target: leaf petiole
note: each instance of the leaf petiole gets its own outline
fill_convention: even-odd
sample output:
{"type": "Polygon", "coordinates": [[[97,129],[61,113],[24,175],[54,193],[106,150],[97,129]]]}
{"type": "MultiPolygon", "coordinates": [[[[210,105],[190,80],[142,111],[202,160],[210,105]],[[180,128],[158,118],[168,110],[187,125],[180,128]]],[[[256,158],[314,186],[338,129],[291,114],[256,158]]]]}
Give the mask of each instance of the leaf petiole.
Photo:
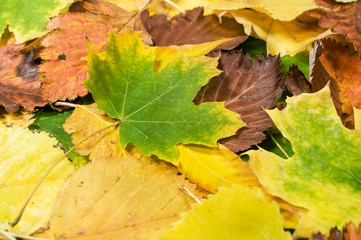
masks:
{"type": "Polygon", "coordinates": [[[63,155],[53,164],[43,176],[32,191],[28,197],[25,203],[14,220],[9,223],[11,227],[13,227],[17,225],[17,224],[20,220],[26,208],[32,197],[41,184],[51,171],[71,152],[77,147],[85,141],[89,139],[89,138],[102,131],[117,125],[119,124],[119,121],[99,129],[83,139],[76,144],[63,155]]]}

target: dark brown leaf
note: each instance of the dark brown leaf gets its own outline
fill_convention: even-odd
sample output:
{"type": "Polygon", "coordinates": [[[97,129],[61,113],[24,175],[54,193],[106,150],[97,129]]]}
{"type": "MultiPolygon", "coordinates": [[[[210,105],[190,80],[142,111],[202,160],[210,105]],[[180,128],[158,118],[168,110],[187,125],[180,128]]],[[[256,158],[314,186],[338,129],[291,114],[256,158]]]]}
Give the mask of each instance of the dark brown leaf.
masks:
{"type": "Polygon", "coordinates": [[[216,48],[231,49],[237,46],[248,38],[248,36],[244,34],[244,29],[242,25],[238,23],[233,19],[223,17],[221,24],[219,19],[215,14],[203,16],[203,8],[194,8],[196,9],[186,11],[186,14],[178,14],[168,21],[166,15],[160,14],[156,14],[150,17],[148,10],[141,12],[141,18],[145,28],[152,37],[153,41],[156,46],[165,46],[191,44],[198,44],[217,40],[225,38],[235,38],[235,39],[224,43],[216,48]]]}
{"type": "Polygon", "coordinates": [[[332,28],[333,32],[340,34],[346,35],[348,40],[352,43],[357,51],[361,55],[361,1],[346,4],[342,3],[337,3],[333,1],[327,0],[316,0],[316,3],[322,7],[317,10],[311,11],[311,16],[319,17],[319,23],[321,27],[328,28],[332,28]]]}
{"type": "Polygon", "coordinates": [[[10,112],[15,112],[19,110],[19,106],[23,106],[27,110],[32,111],[37,106],[44,106],[46,103],[42,101],[41,92],[41,82],[37,80],[38,73],[38,69],[35,63],[33,62],[34,52],[28,53],[18,53],[25,47],[22,45],[8,45],[0,48],[0,103],[10,112]]]}
{"type": "Polygon", "coordinates": [[[252,58],[248,55],[244,55],[239,51],[233,51],[229,53],[223,53],[219,51],[214,51],[211,56],[214,57],[220,56],[218,68],[223,71],[220,75],[211,79],[199,92],[194,101],[197,105],[203,102],[225,101],[225,107],[230,110],[239,113],[243,121],[249,125],[240,129],[237,134],[228,138],[219,141],[234,152],[248,149],[252,145],[259,143],[265,138],[264,131],[273,125],[272,120],[263,109],[270,109],[282,93],[284,86],[284,80],[282,80],[280,60],[279,56],[265,56],[257,57],[252,64],[252,58]]]}
{"type": "Polygon", "coordinates": [[[310,240],[361,240],[361,223],[357,229],[354,224],[355,223],[349,222],[343,227],[342,231],[338,230],[337,227],[330,229],[330,233],[328,237],[320,233],[314,234],[310,237],[310,240]]]}
{"type": "Polygon", "coordinates": [[[286,75],[285,82],[288,90],[294,95],[299,95],[302,93],[308,93],[312,92],[312,87],[310,83],[306,78],[302,72],[303,71],[300,71],[296,65],[294,65],[289,68],[289,70],[286,75]]]}

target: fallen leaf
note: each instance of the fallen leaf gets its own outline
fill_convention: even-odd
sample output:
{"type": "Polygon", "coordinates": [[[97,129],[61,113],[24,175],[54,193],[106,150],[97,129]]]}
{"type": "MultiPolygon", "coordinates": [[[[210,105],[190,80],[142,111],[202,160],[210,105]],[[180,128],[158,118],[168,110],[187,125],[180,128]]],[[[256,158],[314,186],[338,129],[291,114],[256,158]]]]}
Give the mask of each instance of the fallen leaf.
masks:
{"type": "Polygon", "coordinates": [[[291,65],[296,65],[299,70],[303,73],[307,80],[309,77],[309,53],[308,51],[298,52],[295,56],[290,56],[288,55],[284,56],[281,58],[281,62],[283,66],[282,72],[286,74],[290,69],[293,66],[291,65]]]}
{"type": "Polygon", "coordinates": [[[156,14],[149,17],[149,12],[144,10],[141,14],[141,18],[146,30],[151,36],[153,41],[156,46],[184,45],[187,44],[197,44],[214,41],[226,38],[232,38],[232,40],[222,44],[216,48],[223,49],[231,49],[237,46],[248,38],[248,36],[244,34],[244,30],[242,25],[238,23],[233,19],[229,18],[222,18],[221,23],[220,20],[215,14],[203,16],[203,8],[198,7],[188,11],[184,14],[178,14],[168,21],[166,15],[160,14],[156,14]]]}
{"type": "Polygon", "coordinates": [[[354,224],[355,223],[349,222],[342,228],[342,231],[337,229],[337,227],[330,229],[329,237],[326,236],[320,233],[315,234],[314,232],[310,238],[310,240],[360,240],[361,238],[361,225],[359,225],[357,229],[354,224]]]}
{"type": "Polygon", "coordinates": [[[27,111],[33,111],[35,106],[44,106],[46,103],[42,100],[41,91],[41,82],[37,80],[38,72],[38,68],[33,61],[34,52],[21,54],[20,52],[24,47],[24,45],[8,45],[0,48],[0,57],[1,61],[0,68],[0,104],[4,106],[8,112],[15,112],[19,110],[19,106],[23,106],[27,111]]]}
{"type": "Polygon", "coordinates": [[[47,31],[44,27],[46,22],[48,22],[50,17],[57,15],[60,11],[60,10],[64,8],[69,4],[70,0],[50,0],[46,1],[38,0],[29,1],[15,0],[2,0],[1,4],[0,21],[0,34],[6,26],[9,25],[9,30],[14,33],[16,38],[17,42],[21,43],[41,36],[47,33],[47,31]]]}
{"type": "Polygon", "coordinates": [[[245,186],[260,186],[257,178],[248,164],[240,159],[239,156],[221,145],[217,147],[212,148],[194,145],[183,145],[181,144],[177,146],[178,150],[179,171],[191,181],[196,183],[203,188],[213,193],[217,192],[218,187],[223,186],[231,187],[234,184],[239,184],[245,186]]]}
{"type": "Polygon", "coordinates": [[[15,113],[10,113],[5,110],[5,108],[0,108],[0,122],[2,122],[7,125],[16,126],[27,127],[32,124],[35,120],[33,117],[35,115],[31,112],[30,112],[23,110],[20,111],[15,113]]]}
{"type": "MultiPolygon", "coordinates": [[[[50,138],[48,134],[43,132],[31,132],[30,130],[20,127],[7,127],[0,123],[0,166],[1,170],[0,183],[0,223],[12,221],[16,216],[25,202],[28,196],[45,173],[56,160],[65,153],[58,147],[56,139],[50,138]]],[[[33,196],[18,224],[12,230],[28,234],[32,233],[40,228],[45,226],[49,220],[51,211],[59,189],[65,179],[75,170],[68,160],[64,159],[47,177],[33,196]]]]}
{"type": "Polygon", "coordinates": [[[91,41],[96,52],[105,50],[109,40],[109,31],[118,32],[137,14],[128,12],[110,3],[100,1],[86,0],[88,1],[76,2],[70,7],[69,12],[53,18],[46,26],[51,32],[45,36],[41,43],[44,48],[40,53],[40,57],[45,61],[39,66],[41,74],[40,78],[43,83],[43,98],[51,102],[59,100],[74,99],[79,96],[87,95],[87,91],[83,85],[83,81],[88,78],[87,63],[84,59],[88,54],[86,39],[87,38],[91,41]]]}
{"type": "Polygon", "coordinates": [[[146,46],[142,41],[139,33],[128,31],[119,36],[111,35],[108,50],[105,55],[98,55],[90,49],[89,60],[89,68],[90,78],[83,83],[90,90],[99,109],[106,111],[109,116],[120,120],[119,134],[121,146],[125,148],[128,143],[132,143],[147,156],[153,155],[171,162],[177,165],[177,153],[176,144],[181,143],[186,144],[191,143],[215,146],[218,139],[234,134],[237,129],[243,125],[237,114],[225,109],[222,103],[207,103],[196,106],[192,101],[198,90],[203,85],[213,76],[220,72],[215,68],[217,60],[203,56],[190,58],[184,55],[172,59],[164,69],[158,73],[152,72],[155,53],[155,48],[146,46]]]}
{"type": "Polygon", "coordinates": [[[196,104],[215,101],[220,102],[225,101],[225,107],[230,110],[239,113],[243,121],[249,125],[240,129],[235,135],[219,141],[231,150],[235,152],[248,149],[251,146],[261,142],[265,138],[264,131],[273,125],[272,121],[263,109],[270,109],[283,91],[284,82],[280,73],[281,67],[279,57],[275,56],[259,56],[252,64],[252,58],[248,55],[244,55],[239,51],[233,51],[229,53],[224,53],[217,51],[212,54],[213,57],[220,56],[218,68],[223,71],[220,75],[212,78],[199,92],[194,100],[196,104]]]}
{"type": "Polygon", "coordinates": [[[292,239],[291,234],[283,230],[283,219],[279,212],[279,208],[276,202],[268,202],[260,189],[256,188],[252,189],[244,187],[235,184],[232,188],[221,187],[217,194],[209,196],[209,199],[204,200],[199,204],[193,205],[192,210],[182,214],[180,220],[173,224],[173,228],[169,230],[163,235],[162,240],[171,239],[171,240],[184,239],[207,239],[211,240],[228,239],[280,239],[292,239]]]}
{"type": "Polygon", "coordinates": [[[54,234],[56,239],[158,239],[169,226],[171,222],[178,220],[181,212],[189,210],[193,199],[181,191],[182,186],[198,195],[193,186],[181,176],[177,176],[177,169],[164,162],[157,162],[146,159],[127,157],[111,158],[103,161],[92,162],[78,170],[63,186],[53,209],[50,222],[50,229],[54,234]]]}
{"type": "Polygon", "coordinates": [[[0,43],[0,47],[6,46],[7,45],[11,45],[16,43],[15,37],[13,33],[9,31],[9,29],[10,28],[6,27],[2,35],[1,34],[0,43]]]}
{"type": "Polygon", "coordinates": [[[108,0],[106,1],[114,4],[118,6],[127,11],[132,12],[136,12],[142,9],[149,1],[150,0],[134,0],[130,1],[126,0],[108,0]]]}
{"type": "MultiPolygon", "coordinates": [[[[71,135],[65,132],[62,126],[67,118],[71,115],[73,111],[65,111],[61,112],[53,111],[39,110],[35,115],[34,121],[29,128],[47,132],[56,138],[59,142],[59,146],[66,151],[70,150],[74,145],[72,141],[71,135]]],[[[76,167],[87,163],[87,158],[80,156],[75,150],[69,153],[68,157],[76,167]]]]}
{"type": "Polygon", "coordinates": [[[292,97],[287,100],[287,107],[281,111],[276,109],[267,112],[285,137],[293,144],[294,155],[287,160],[263,149],[253,150],[246,152],[250,157],[249,163],[266,191],[272,195],[277,196],[294,205],[306,208],[308,212],[302,216],[296,230],[297,235],[301,237],[308,237],[313,233],[319,231],[324,234],[333,226],[341,227],[345,222],[350,221],[360,222],[361,215],[358,209],[361,202],[360,180],[361,166],[358,160],[360,155],[359,151],[361,144],[359,140],[361,119],[361,112],[355,109],[355,118],[356,126],[355,130],[349,130],[343,126],[332,104],[329,88],[325,87],[320,92],[292,97]]]}
{"type": "Polygon", "coordinates": [[[356,51],[351,47],[332,40],[323,40],[320,42],[315,43],[315,51],[318,52],[315,57],[315,63],[311,71],[312,78],[311,82],[315,91],[324,86],[329,80],[330,82],[331,96],[333,97],[334,103],[340,117],[346,127],[354,128],[353,105],[357,108],[361,108],[361,96],[359,93],[361,90],[360,82],[361,84],[361,61],[356,51]]]}
{"type": "Polygon", "coordinates": [[[310,12],[311,16],[318,17],[320,26],[326,28],[331,28],[334,33],[346,35],[346,37],[354,46],[357,51],[361,56],[361,31],[359,27],[359,20],[361,17],[361,2],[359,1],[352,3],[347,4],[333,3],[328,1],[322,0],[316,0],[317,4],[321,7],[318,9],[310,12]]]}
{"type": "Polygon", "coordinates": [[[312,87],[311,83],[307,80],[304,74],[298,69],[297,65],[294,65],[289,68],[289,70],[286,75],[285,80],[286,85],[288,90],[294,95],[299,95],[303,93],[311,93],[312,91],[312,87]]]}
{"type": "Polygon", "coordinates": [[[323,28],[319,27],[317,19],[311,18],[306,15],[302,15],[291,21],[282,21],[274,19],[263,13],[250,9],[243,9],[239,10],[230,11],[238,23],[244,24],[245,32],[246,34],[252,36],[263,39],[267,42],[267,52],[274,55],[280,54],[281,56],[288,55],[292,56],[306,49],[314,40],[322,38],[330,34],[330,31],[325,31],[323,28]]]}
{"type": "MultiPolygon", "coordinates": [[[[105,112],[96,108],[96,104],[85,106],[78,106],[71,115],[65,122],[63,126],[65,131],[72,134],[73,143],[76,144],[89,136],[93,133],[116,122],[117,121],[107,116],[105,112]]],[[[119,127],[114,127],[112,128],[106,129],[91,137],[77,147],[76,150],[80,155],[87,156],[94,162],[96,161],[100,161],[122,155],[125,151],[121,147],[119,141],[119,127]]]]}

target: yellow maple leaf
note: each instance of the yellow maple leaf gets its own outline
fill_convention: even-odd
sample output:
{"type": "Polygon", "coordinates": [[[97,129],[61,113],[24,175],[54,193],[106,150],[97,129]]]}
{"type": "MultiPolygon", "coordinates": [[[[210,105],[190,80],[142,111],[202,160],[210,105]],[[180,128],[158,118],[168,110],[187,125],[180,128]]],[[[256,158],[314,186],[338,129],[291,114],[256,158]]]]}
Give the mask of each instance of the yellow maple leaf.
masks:
{"type": "MultiPolygon", "coordinates": [[[[56,139],[52,138],[45,132],[31,132],[30,130],[20,127],[7,127],[0,123],[0,167],[1,171],[0,178],[0,223],[12,221],[17,215],[28,196],[42,177],[52,164],[60,158],[64,153],[57,145],[58,143],[56,139]]],[[[68,177],[75,169],[68,160],[62,160],[47,177],[38,189],[28,205],[20,221],[12,230],[21,232],[27,234],[31,233],[46,225],[49,219],[51,210],[56,198],[60,186],[64,183],[64,179],[68,177]]]]}
{"type": "Polygon", "coordinates": [[[181,212],[189,210],[194,200],[179,189],[185,187],[196,195],[195,186],[177,174],[177,169],[164,162],[154,161],[144,158],[124,157],[120,156],[101,161],[92,162],[85,166],[78,169],[64,185],[60,191],[59,196],[54,206],[50,222],[50,230],[57,239],[156,239],[169,227],[171,222],[178,220],[181,212]]]}

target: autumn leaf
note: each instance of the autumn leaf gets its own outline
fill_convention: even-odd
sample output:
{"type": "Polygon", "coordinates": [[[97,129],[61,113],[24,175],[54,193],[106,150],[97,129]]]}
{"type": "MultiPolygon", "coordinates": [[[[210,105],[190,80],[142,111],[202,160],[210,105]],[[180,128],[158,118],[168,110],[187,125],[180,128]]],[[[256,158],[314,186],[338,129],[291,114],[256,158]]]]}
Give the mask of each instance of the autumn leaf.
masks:
{"type": "MultiPolygon", "coordinates": [[[[106,112],[97,109],[95,104],[91,105],[85,106],[78,106],[66,121],[63,126],[65,131],[72,134],[73,143],[76,144],[85,139],[93,133],[116,122],[115,120],[107,116],[106,112]]],[[[125,150],[120,147],[119,138],[119,128],[117,127],[106,129],[89,138],[83,143],[76,148],[76,150],[80,155],[87,156],[94,162],[116,157],[124,154],[125,150]]]]}
{"type": "MultiPolygon", "coordinates": [[[[65,132],[62,126],[67,118],[72,114],[72,111],[65,111],[61,112],[53,111],[39,110],[35,115],[34,121],[29,128],[44,131],[49,133],[59,141],[59,146],[66,151],[70,150],[74,145],[72,141],[71,135],[65,132]]],[[[74,165],[77,166],[87,163],[87,158],[80,156],[75,151],[71,151],[68,156],[74,165]]]]}
{"type": "Polygon", "coordinates": [[[353,106],[357,108],[361,108],[361,96],[358,94],[361,89],[360,85],[361,81],[360,75],[361,73],[361,61],[356,52],[352,47],[330,40],[323,40],[320,42],[315,43],[316,58],[314,61],[315,63],[312,69],[311,75],[312,77],[311,81],[314,91],[324,86],[329,80],[330,82],[331,96],[333,97],[334,103],[339,115],[344,123],[346,127],[352,128],[354,127],[353,106]]]}
{"type": "Polygon", "coordinates": [[[70,11],[52,19],[47,25],[47,29],[52,31],[40,42],[45,48],[41,51],[40,56],[45,61],[39,65],[41,74],[40,78],[43,83],[43,98],[49,101],[53,101],[69,99],[74,99],[79,96],[87,95],[87,91],[83,85],[83,81],[88,78],[87,63],[83,58],[87,57],[88,53],[86,38],[88,38],[92,43],[93,48],[96,52],[105,50],[109,39],[109,31],[118,32],[136,15],[107,2],[88,0],[87,1],[77,2],[70,7],[70,11]]]}
{"type": "Polygon", "coordinates": [[[311,83],[307,80],[304,74],[300,71],[296,65],[294,65],[289,68],[289,70],[286,74],[285,81],[287,88],[293,95],[299,95],[303,93],[311,93],[312,91],[312,87],[311,83]]]}
{"type": "Polygon", "coordinates": [[[102,161],[92,162],[78,170],[64,185],[60,191],[51,216],[50,229],[54,234],[56,239],[118,239],[121,235],[121,239],[157,239],[171,223],[179,219],[179,214],[184,211],[189,210],[193,199],[181,191],[182,186],[186,188],[199,196],[194,189],[194,185],[185,180],[183,176],[177,176],[177,169],[163,162],[157,162],[143,158],[136,158],[130,156],[112,158],[102,161]]]}
{"type": "Polygon", "coordinates": [[[310,238],[310,240],[360,240],[361,238],[361,228],[360,224],[357,229],[354,223],[350,222],[349,222],[343,227],[342,232],[340,229],[339,231],[337,227],[331,229],[328,237],[320,233],[315,234],[314,232],[310,238]]]}
{"type": "Polygon", "coordinates": [[[217,187],[224,186],[230,187],[234,184],[239,184],[245,186],[258,186],[260,185],[256,177],[248,164],[240,159],[236,154],[221,145],[215,148],[193,145],[179,145],[177,146],[179,154],[178,159],[180,165],[178,168],[183,175],[203,188],[213,193],[217,192],[217,187]]]}
{"type": "Polygon", "coordinates": [[[35,120],[33,117],[34,117],[34,113],[23,110],[20,111],[15,113],[10,113],[5,110],[5,108],[0,108],[0,122],[1,122],[9,126],[16,126],[27,127],[32,124],[35,120]]]}
{"type": "Polygon", "coordinates": [[[90,90],[99,109],[106,111],[109,116],[120,120],[119,133],[121,146],[125,148],[128,143],[132,143],[147,156],[154,155],[173,163],[177,163],[177,150],[175,145],[179,143],[191,143],[215,146],[218,139],[233,134],[242,124],[237,115],[225,109],[222,103],[208,103],[197,106],[193,104],[192,100],[201,86],[205,84],[210,78],[219,72],[215,69],[216,59],[201,57],[190,58],[184,55],[174,58],[160,73],[152,72],[155,52],[155,48],[147,47],[142,41],[139,33],[127,31],[119,36],[111,35],[110,43],[105,57],[97,55],[92,49],[89,55],[89,68],[90,78],[83,83],[90,90]]]}
{"type": "Polygon", "coordinates": [[[323,0],[316,0],[316,2],[321,8],[311,11],[311,16],[318,17],[319,19],[320,26],[326,28],[331,28],[334,33],[346,35],[346,37],[354,46],[357,51],[361,56],[361,31],[358,26],[360,25],[359,20],[361,16],[361,2],[359,1],[352,3],[345,4],[339,3],[333,3],[323,0]]]}
{"type": "Polygon", "coordinates": [[[292,144],[295,154],[286,160],[272,153],[262,149],[256,151],[252,150],[247,152],[250,157],[250,163],[265,190],[273,195],[278,196],[290,203],[307,209],[308,213],[302,216],[296,230],[299,236],[308,237],[314,232],[326,233],[333,226],[341,227],[343,223],[351,220],[357,222],[361,219],[358,209],[360,202],[360,176],[359,151],[360,147],[359,136],[360,112],[355,109],[355,118],[356,126],[355,130],[349,130],[343,126],[333,106],[328,86],[315,94],[305,94],[287,99],[287,108],[281,111],[277,110],[267,111],[276,125],[284,135],[292,144]]]}
{"type": "Polygon", "coordinates": [[[22,105],[26,110],[31,111],[37,106],[44,106],[46,103],[42,100],[41,91],[41,82],[37,80],[38,72],[38,68],[34,62],[33,63],[34,52],[21,54],[20,52],[24,47],[24,45],[8,45],[0,48],[0,57],[1,61],[0,68],[0,104],[4,106],[8,112],[17,112],[22,105]]]}
{"type": "Polygon", "coordinates": [[[170,239],[174,240],[181,239],[208,239],[212,240],[225,239],[284,239],[292,239],[290,233],[284,232],[282,228],[283,224],[283,219],[279,212],[279,206],[274,202],[268,202],[260,189],[256,188],[252,189],[235,185],[231,188],[222,187],[217,194],[209,196],[209,199],[201,201],[201,204],[194,204],[192,210],[183,214],[181,220],[173,224],[173,228],[167,231],[162,238],[162,240],[170,239]]]}
{"type": "Polygon", "coordinates": [[[248,36],[244,34],[243,26],[237,23],[234,19],[228,18],[222,18],[221,23],[220,20],[215,14],[203,16],[203,8],[194,8],[193,10],[189,10],[184,14],[178,14],[168,21],[166,15],[160,14],[156,14],[149,17],[149,12],[145,11],[141,13],[141,18],[146,30],[151,36],[153,41],[156,46],[168,46],[173,45],[196,44],[215,41],[220,39],[229,38],[233,38],[233,39],[224,43],[217,47],[217,49],[231,49],[237,46],[248,38],[248,36]]]}
{"type": "Polygon", "coordinates": [[[228,138],[219,141],[234,152],[248,149],[249,147],[258,143],[265,139],[264,131],[273,125],[272,121],[263,109],[271,108],[279,97],[283,90],[284,84],[280,74],[281,68],[279,57],[273,56],[264,56],[258,57],[252,64],[252,58],[248,55],[244,55],[239,51],[233,51],[229,53],[215,52],[210,56],[220,56],[218,68],[223,71],[220,75],[212,78],[198,93],[194,101],[197,105],[204,102],[225,101],[225,107],[230,110],[239,113],[243,121],[249,125],[238,130],[237,134],[228,138]]]}
{"type": "MultiPolygon", "coordinates": [[[[0,183],[0,223],[9,222],[14,219],[29,195],[38,182],[53,163],[65,153],[58,147],[56,139],[50,138],[48,134],[43,132],[31,132],[30,130],[20,127],[7,127],[0,123],[0,166],[1,170],[0,183]]],[[[51,210],[56,198],[60,186],[64,183],[64,179],[68,177],[74,170],[69,161],[63,160],[50,174],[44,181],[31,200],[19,223],[12,230],[28,234],[32,233],[40,228],[45,226],[49,220],[51,210]]]]}
{"type": "Polygon", "coordinates": [[[31,39],[39,37],[47,33],[47,31],[45,28],[45,23],[48,22],[49,18],[54,16],[58,14],[61,9],[65,8],[68,4],[70,0],[50,0],[46,1],[38,0],[29,1],[15,0],[2,0],[1,4],[0,21],[0,33],[4,30],[7,25],[9,25],[9,30],[15,34],[17,41],[21,43],[31,39]]]}
{"type": "Polygon", "coordinates": [[[304,14],[291,21],[282,21],[269,17],[267,14],[250,9],[242,9],[240,10],[235,10],[230,12],[234,17],[236,21],[244,25],[245,31],[246,34],[252,36],[265,40],[267,43],[267,52],[274,55],[280,54],[281,56],[288,55],[292,56],[306,49],[315,39],[320,39],[332,33],[318,26],[317,19],[311,18],[308,15],[304,14]]]}

